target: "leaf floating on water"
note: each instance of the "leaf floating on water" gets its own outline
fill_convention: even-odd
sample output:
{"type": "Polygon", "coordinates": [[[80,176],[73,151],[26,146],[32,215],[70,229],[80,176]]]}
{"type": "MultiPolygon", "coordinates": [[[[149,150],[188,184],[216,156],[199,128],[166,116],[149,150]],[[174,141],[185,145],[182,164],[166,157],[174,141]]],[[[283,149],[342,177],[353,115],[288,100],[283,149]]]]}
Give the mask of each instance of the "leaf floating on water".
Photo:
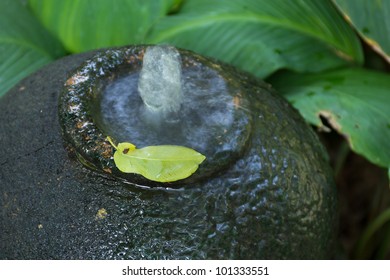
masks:
{"type": "Polygon", "coordinates": [[[139,174],[150,180],[160,182],[171,182],[187,178],[195,172],[199,166],[206,158],[204,155],[192,149],[186,147],[170,145],[149,146],[139,149],[137,149],[135,145],[127,142],[120,143],[116,146],[110,137],[106,138],[116,150],[114,154],[114,161],[117,167],[121,172],[128,173],[134,173],[139,174]]]}

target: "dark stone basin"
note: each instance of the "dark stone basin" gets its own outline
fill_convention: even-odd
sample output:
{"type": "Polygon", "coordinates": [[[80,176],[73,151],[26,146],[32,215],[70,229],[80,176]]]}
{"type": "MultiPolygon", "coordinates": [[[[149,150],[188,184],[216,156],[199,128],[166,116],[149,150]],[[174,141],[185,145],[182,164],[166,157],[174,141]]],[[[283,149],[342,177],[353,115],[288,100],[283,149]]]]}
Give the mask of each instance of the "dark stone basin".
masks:
{"type": "MultiPolygon", "coordinates": [[[[230,67],[182,50],[187,75],[199,68],[204,73],[211,71],[215,77],[224,79],[228,90],[220,110],[232,115],[232,121],[222,130],[198,122],[188,125],[186,133],[176,137],[174,133],[169,133],[160,138],[158,133],[143,135],[141,124],[132,138],[140,146],[150,145],[161,139],[168,142],[178,139],[176,144],[190,146],[206,154],[209,160],[192,176],[175,184],[151,182],[137,175],[122,175],[112,162],[113,147],[106,146],[105,136],[110,133],[120,141],[127,137],[121,126],[117,128],[108,121],[116,115],[101,113],[105,90],[114,84],[109,82],[127,78],[125,61],[132,63],[135,76],[141,59],[140,48],[131,48],[94,52],[66,57],[47,66],[21,82],[0,99],[0,259],[324,259],[333,258],[337,219],[335,188],[325,153],[315,134],[292,107],[266,84],[230,67]],[[88,104],[77,117],[68,114],[70,98],[66,93],[70,87],[80,85],[71,79],[90,62],[83,64],[87,59],[99,60],[109,52],[118,54],[117,61],[103,61],[111,70],[90,80],[93,94],[81,97],[79,104],[88,104]],[[81,118],[89,123],[83,132],[77,131],[77,121],[81,118]],[[204,128],[207,133],[196,137],[204,128]]],[[[138,125],[135,121],[129,126],[130,130],[138,125]]],[[[79,91],[77,97],[89,92],[79,91]]]]}

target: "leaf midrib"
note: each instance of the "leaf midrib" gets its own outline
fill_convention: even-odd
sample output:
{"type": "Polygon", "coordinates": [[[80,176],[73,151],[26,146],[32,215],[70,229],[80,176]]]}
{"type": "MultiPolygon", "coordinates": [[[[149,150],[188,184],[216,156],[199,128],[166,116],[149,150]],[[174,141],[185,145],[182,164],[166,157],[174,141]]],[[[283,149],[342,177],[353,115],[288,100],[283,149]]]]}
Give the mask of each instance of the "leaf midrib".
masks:
{"type": "MultiPolygon", "coordinates": [[[[158,36],[151,38],[157,41],[161,41],[163,37],[164,38],[170,37],[180,32],[196,27],[213,23],[220,21],[230,21],[253,22],[281,27],[285,29],[297,31],[300,33],[305,34],[324,42],[328,43],[333,46],[341,50],[346,51],[343,45],[338,44],[337,40],[329,40],[328,41],[329,37],[321,36],[323,32],[315,32],[316,30],[307,29],[305,25],[301,25],[289,20],[269,16],[250,13],[240,14],[221,14],[215,15],[208,15],[199,19],[195,18],[195,20],[190,19],[190,18],[178,25],[173,28],[169,28],[166,32],[160,32],[158,36]]],[[[178,19],[179,17],[175,18],[178,19]]]]}
{"type": "Polygon", "coordinates": [[[131,155],[130,153],[128,154],[123,154],[122,152],[122,155],[126,157],[133,158],[140,160],[153,161],[171,162],[178,161],[196,161],[200,159],[200,156],[196,157],[197,158],[192,158],[188,159],[188,158],[181,159],[175,158],[177,159],[171,158],[173,159],[159,158],[153,158],[137,156],[131,155]]]}

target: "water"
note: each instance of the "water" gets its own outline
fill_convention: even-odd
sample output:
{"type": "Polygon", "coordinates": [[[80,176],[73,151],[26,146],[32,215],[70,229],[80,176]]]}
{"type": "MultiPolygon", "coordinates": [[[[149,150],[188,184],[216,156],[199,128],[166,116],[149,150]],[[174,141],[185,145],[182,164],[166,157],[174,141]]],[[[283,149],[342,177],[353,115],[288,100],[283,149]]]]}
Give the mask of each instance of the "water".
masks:
{"type": "Polygon", "coordinates": [[[138,83],[138,90],[146,109],[145,116],[150,121],[160,118],[165,118],[171,121],[177,120],[177,113],[180,109],[183,99],[182,84],[181,61],[179,52],[174,47],[168,46],[151,46],[146,49],[143,60],[143,64],[138,83]]]}
{"type": "Polygon", "coordinates": [[[247,112],[248,104],[238,96],[241,89],[223,77],[221,68],[204,62],[199,57],[186,53],[180,59],[176,50],[169,47],[164,47],[173,57],[168,59],[162,55],[159,48],[160,59],[156,62],[149,64],[148,57],[149,47],[144,58],[142,70],[135,70],[124,67],[118,68],[114,75],[102,81],[93,105],[94,120],[98,127],[117,142],[131,142],[139,148],[154,145],[178,145],[191,148],[205,155],[208,159],[199,167],[210,173],[222,168],[234,160],[242,150],[250,133],[250,116],[247,112]],[[145,73],[147,68],[153,73],[145,73]],[[168,66],[159,65],[166,62],[168,66]],[[165,71],[172,71],[171,75],[165,71]],[[145,81],[149,81],[148,86],[145,81]]]}
{"type": "Polygon", "coordinates": [[[218,73],[208,68],[199,69],[190,67],[183,70],[182,96],[186,97],[182,101],[179,111],[174,112],[179,121],[172,122],[172,114],[168,117],[166,112],[146,109],[144,102],[141,97],[137,84],[140,79],[140,72],[130,73],[124,73],[112,83],[106,86],[100,99],[98,119],[96,120],[107,134],[122,142],[131,142],[139,146],[170,144],[187,146],[205,151],[209,149],[218,137],[224,136],[226,132],[234,127],[234,113],[230,95],[224,94],[227,90],[225,82],[219,77],[218,73]]]}

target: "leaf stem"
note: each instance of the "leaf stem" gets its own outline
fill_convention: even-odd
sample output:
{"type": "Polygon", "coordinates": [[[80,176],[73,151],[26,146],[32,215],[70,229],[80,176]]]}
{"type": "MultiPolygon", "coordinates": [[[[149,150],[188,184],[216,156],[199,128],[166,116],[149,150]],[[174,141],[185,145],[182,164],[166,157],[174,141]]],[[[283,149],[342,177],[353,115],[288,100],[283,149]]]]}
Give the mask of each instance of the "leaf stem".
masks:
{"type": "Polygon", "coordinates": [[[364,250],[367,245],[367,244],[372,237],[375,233],[377,231],[387,222],[390,221],[390,208],[388,208],[379,215],[374,221],[369,224],[363,233],[357,244],[356,248],[356,258],[360,259],[364,258],[364,250]]]}
{"type": "Polygon", "coordinates": [[[384,239],[380,244],[379,249],[378,247],[377,259],[386,259],[386,257],[390,251],[390,226],[387,226],[387,228],[385,232],[384,239]]]}
{"type": "Polygon", "coordinates": [[[108,140],[110,144],[117,150],[118,150],[118,148],[114,143],[111,137],[109,136],[106,137],[107,142],[108,140]]]}

